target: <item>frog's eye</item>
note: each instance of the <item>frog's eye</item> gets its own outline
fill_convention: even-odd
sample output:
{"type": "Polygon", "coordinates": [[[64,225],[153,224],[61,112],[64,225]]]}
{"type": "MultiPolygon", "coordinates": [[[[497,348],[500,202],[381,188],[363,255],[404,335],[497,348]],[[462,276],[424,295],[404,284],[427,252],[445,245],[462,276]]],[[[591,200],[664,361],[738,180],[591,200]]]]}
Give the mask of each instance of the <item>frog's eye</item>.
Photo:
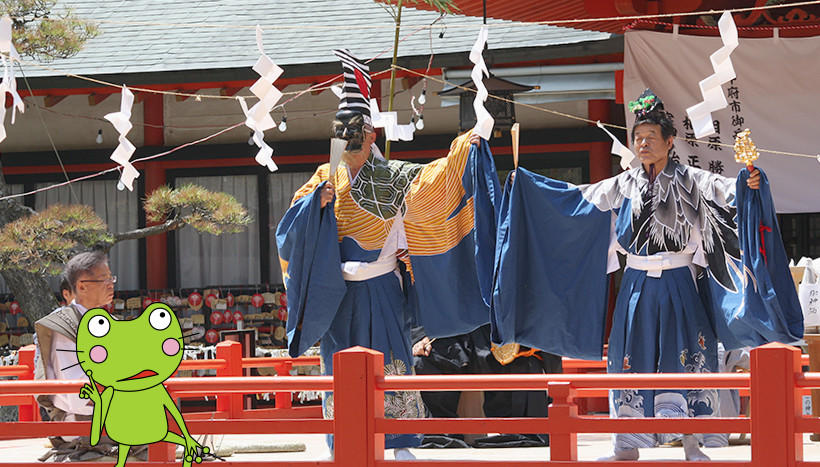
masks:
{"type": "Polygon", "coordinates": [[[153,328],[159,331],[164,330],[169,327],[171,323],[171,319],[170,312],[163,308],[158,308],[151,312],[149,318],[149,322],[153,328]]]}
{"type": "Polygon", "coordinates": [[[88,329],[91,335],[98,338],[104,337],[108,333],[110,329],[110,322],[106,317],[102,316],[94,316],[88,323],[88,329]]]}

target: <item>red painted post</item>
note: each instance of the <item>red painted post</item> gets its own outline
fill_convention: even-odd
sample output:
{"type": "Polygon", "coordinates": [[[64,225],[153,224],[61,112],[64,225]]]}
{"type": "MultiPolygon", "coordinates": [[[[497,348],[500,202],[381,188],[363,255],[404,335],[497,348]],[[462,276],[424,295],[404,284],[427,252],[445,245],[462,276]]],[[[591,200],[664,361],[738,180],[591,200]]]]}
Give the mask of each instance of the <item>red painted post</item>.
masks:
{"type": "Polygon", "coordinates": [[[148,461],[152,462],[175,463],[175,458],[176,444],[160,442],[156,443],[153,443],[148,446],[148,461]]]}
{"type": "MultiPolygon", "coordinates": [[[[554,426],[571,426],[571,420],[578,417],[578,409],[574,401],[576,391],[569,382],[548,382],[548,395],[553,399],[553,403],[549,406],[549,413],[548,418],[555,422],[554,426]]],[[[577,442],[577,433],[567,432],[551,432],[550,437],[550,461],[578,461],[577,442]]]]}
{"type": "MultiPolygon", "coordinates": [[[[217,369],[217,377],[239,377],[243,376],[242,363],[242,350],[240,342],[230,341],[224,341],[217,344],[216,349],[216,358],[225,360],[228,364],[224,369],[217,369]]],[[[228,419],[236,419],[241,418],[243,407],[242,400],[243,394],[222,394],[217,396],[217,401],[216,406],[217,412],[227,413],[228,419]]]]}
{"type": "MultiPolygon", "coordinates": [[[[34,369],[35,349],[34,345],[28,345],[18,350],[18,364],[23,365],[28,367],[26,374],[18,377],[18,380],[34,380],[34,369]]],[[[36,400],[32,395],[30,405],[18,406],[18,421],[23,422],[40,421],[39,410],[36,400]]]]}
{"type": "MultiPolygon", "coordinates": [[[[292,408],[292,392],[280,392],[275,392],[275,407],[278,408],[288,409],[292,408]]],[[[277,375],[288,376],[292,367],[292,362],[287,361],[275,366],[277,375]]]]}
{"type": "Polygon", "coordinates": [[[751,351],[751,407],[752,465],[760,467],[793,467],[798,462],[803,460],[803,434],[794,432],[797,418],[802,416],[802,408],[800,392],[795,383],[796,375],[801,372],[800,351],[793,347],[778,343],[770,343],[751,351]]]}
{"type": "MultiPolygon", "coordinates": [[[[605,141],[596,142],[590,143],[589,158],[589,171],[590,183],[594,183],[612,176],[612,167],[611,142],[605,141]]],[[[588,116],[590,120],[606,123],[610,121],[610,100],[592,99],[588,101],[588,116]]]]}
{"type": "Polygon", "coordinates": [[[384,434],[375,432],[376,418],[384,418],[384,392],[376,390],[376,380],[384,375],[383,355],[379,352],[361,347],[354,347],[335,354],[333,358],[334,374],[334,458],[336,465],[344,466],[373,467],[376,461],[384,459],[384,434]]]}
{"type": "MultiPolygon", "coordinates": [[[[161,234],[151,235],[146,238],[146,267],[147,285],[148,289],[163,289],[168,287],[167,238],[165,233],[161,234]]],[[[149,161],[144,165],[145,178],[144,180],[146,196],[150,195],[153,191],[167,183],[167,178],[165,169],[161,167],[157,161],[149,161]]],[[[147,223],[146,226],[154,225],[157,223],[147,223]]]]}

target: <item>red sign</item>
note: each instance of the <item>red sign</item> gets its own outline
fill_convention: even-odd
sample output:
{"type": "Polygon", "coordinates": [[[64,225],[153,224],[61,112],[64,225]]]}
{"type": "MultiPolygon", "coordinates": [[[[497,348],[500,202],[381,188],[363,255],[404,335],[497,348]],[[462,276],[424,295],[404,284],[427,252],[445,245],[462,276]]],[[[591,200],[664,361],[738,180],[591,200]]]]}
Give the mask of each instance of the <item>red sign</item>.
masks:
{"type": "Polygon", "coordinates": [[[210,308],[214,308],[217,299],[216,295],[212,294],[208,294],[206,298],[205,299],[205,305],[210,308]]]}
{"type": "Polygon", "coordinates": [[[206,342],[213,344],[218,342],[218,333],[215,329],[211,329],[206,332],[205,337],[206,342]]]}
{"type": "Polygon", "coordinates": [[[153,299],[152,299],[149,297],[145,297],[143,300],[143,308],[146,308],[153,303],[154,303],[153,299]]]}
{"type": "Polygon", "coordinates": [[[223,317],[222,313],[218,312],[212,312],[210,315],[210,320],[213,325],[220,325],[223,321],[223,317]]]}
{"type": "Polygon", "coordinates": [[[10,305],[10,312],[14,315],[22,313],[22,309],[17,301],[13,301],[10,305]]]}
{"type": "Polygon", "coordinates": [[[241,311],[234,311],[233,314],[233,318],[234,322],[238,322],[243,321],[243,315],[241,311]]]}
{"type": "Polygon", "coordinates": [[[257,293],[252,296],[252,298],[251,302],[253,306],[257,308],[261,308],[264,304],[264,299],[262,295],[258,293],[257,293]]]}
{"type": "Polygon", "coordinates": [[[234,296],[230,293],[228,293],[228,295],[226,297],[226,303],[229,308],[234,306],[235,300],[234,296]]]}
{"type": "Polygon", "coordinates": [[[288,301],[287,302],[287,297],[285,293],[282,293],[280,296],[280,305],[283,307],[287,307],[288,301]]]}
{"type": "Polygon", "coordinates": [[[229,310],[225,310],[223,313],[223,319],[225,323],[229,323],[232,321],[233,317],[233,315],[231,311],[229,310]]]}
{"type": "Polygon", "coordinates": [[[286,321],[288,316],[287,311],[285,308],[280,308],[277,313],[278,319],[281,321],[286,321]]]}

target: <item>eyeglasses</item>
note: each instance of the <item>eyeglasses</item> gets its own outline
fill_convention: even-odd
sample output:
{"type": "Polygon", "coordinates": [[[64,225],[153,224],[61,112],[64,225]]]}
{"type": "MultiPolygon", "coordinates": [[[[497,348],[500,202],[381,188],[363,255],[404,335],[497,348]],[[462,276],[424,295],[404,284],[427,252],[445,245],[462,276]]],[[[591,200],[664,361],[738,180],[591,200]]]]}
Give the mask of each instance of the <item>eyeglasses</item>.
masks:
{"type": "Polygon", "coordinates": [[[117,281],[117,275],[113,275],[106,279],[90,280],[80,280],[77,282],[89,282],[100,283],[100,282],[104,283],[108,283],[115,284],[117,281]]]}

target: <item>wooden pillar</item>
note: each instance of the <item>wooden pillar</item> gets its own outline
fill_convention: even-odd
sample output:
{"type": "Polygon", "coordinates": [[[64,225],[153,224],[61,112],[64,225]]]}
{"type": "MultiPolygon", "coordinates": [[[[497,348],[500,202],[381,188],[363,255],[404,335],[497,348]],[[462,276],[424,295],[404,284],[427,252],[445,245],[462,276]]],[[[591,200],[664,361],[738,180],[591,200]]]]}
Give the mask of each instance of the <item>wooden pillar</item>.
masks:
{"type": "MultiPolygon", "coordinates": [[[[611,143],[606,141],[591,143],[589,153],[589,163],[590,183],[594,183],[610,177],[612,174],[611,151],[611,143]]],[[[592,99],[588,101],[588,118],[594,121],[609,122],[610,118],[610,100],[604,100],[592,99]]]]}
{"type": "MultiPolygon", "coordinates": [[[[569,382],[548,382],[548,392],[553,401],[549,408],[549,419],[555,422],[555,426],[570,426],[572,421],[578,417],[578,409],[574,401],[576,391],[569,382]]],[[[577,440],[577,433],[570,431],[574,430],[570,428],[565,432],[550,432],[550,461],[578,461],[577,440]]]]}
{"type": "Polygon", "coordinates": [[[752,465],[757,467],[772,466],[792,467],[803,460],[803,434],[795,431],[797,418],[802,415],[802,408],[800,390],[796,384],[796,376],[801,373],[801,362],[800,351],[793,347],[778,343],[771,343],[751,350],[751,407],[752,465]]]}
{"type": "MultiPolygon", "coordinates": [[[[804,334],[804,340],[808,343],[809,363],[809,372],[820,372],[820,334],[814,334],[804,334]]],[[[811,392],[812,412],[812,416],[816,417],[820,417],[820,390],[816,389],[812,389],[811,392]]],[[[810,439],[813,441],[820,441],[820,433],[812,433],[810,439]]],[[[816,331],[817,327],[809,327],[808,331],[816,331]]]]}
{"type": "Polygon", "coordinates": [[[384,434],[375,433],[375,420],[384,417],[384,393],[376,389],[376,379],[384,375],[383,354],[373,350],[360,347],[355,347],[335,353],[333,357],[334,437],[334,459],[337,466],[374,467],[376,461],[384,461],[384,434]]]}
{"type": "MultiPolygon", "coordinates": [[[[154,289],[164,289],[168,287],[167,237],[165,233],[146,237],[146,272],[147,282],[146,286],[149,290],[154,289]]],[[[151,93],[147,93],[144,97],[144,146],[159,147],[164,146],[164,104],[163,95],[151,93]]],[[[167,183],[165,170],[161,167],[157,161],[149,161],[144,165],[145,187],[146,196],[150,195],[153,191],[167,183]]]]}

